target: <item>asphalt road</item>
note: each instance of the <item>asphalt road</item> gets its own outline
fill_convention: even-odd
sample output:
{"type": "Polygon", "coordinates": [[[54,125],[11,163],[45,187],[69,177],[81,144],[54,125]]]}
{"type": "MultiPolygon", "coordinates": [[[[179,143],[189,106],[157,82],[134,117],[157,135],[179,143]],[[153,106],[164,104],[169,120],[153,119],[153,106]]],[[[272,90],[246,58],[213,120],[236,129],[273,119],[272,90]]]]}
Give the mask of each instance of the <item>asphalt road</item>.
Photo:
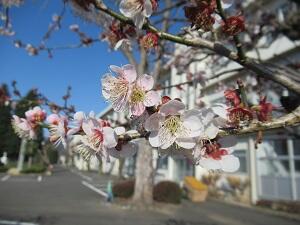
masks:
{"type": "Polygon", "coordinates": [[[30,225],[34,224],[73,225],[144,225],[248,225],[298,225],[299,221],[293,220],[278,216],[258,211],[254,209],[235,206],[210,201],[200,205],[196,205],[189,202],[185,202],[179,206],[171,206],[166,210],[149,211],[141,210],[134,210],[109,204],[105,202],[105,198],[101,195],[106,183],[109,178],[105,177],[97,178],[95,174],[90,175],[74,172],[61,168],[57,168],[53,176],[38,177],[34,175],[21,176],[17,177],[5,177],[5,174],[0,175],[0,224],[30,225]],[[13,221],[31,222],[30,224],[11,222],[13,221]],[[93,190],[89,186],[90,184],[97,189],[93,190]]]}

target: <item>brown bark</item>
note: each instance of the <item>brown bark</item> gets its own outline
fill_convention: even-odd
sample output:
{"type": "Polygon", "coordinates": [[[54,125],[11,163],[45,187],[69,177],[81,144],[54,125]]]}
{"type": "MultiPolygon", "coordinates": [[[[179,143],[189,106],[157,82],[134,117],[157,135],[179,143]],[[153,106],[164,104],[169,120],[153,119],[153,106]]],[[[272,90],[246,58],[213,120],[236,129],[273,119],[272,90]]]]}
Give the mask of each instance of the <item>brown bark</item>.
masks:
{"type": "Polygon", "coordinates": [[[133,198],[133,202],[139,205],[151,205],[153,202],[153,175],[154,171],[152,162],[153,158],[152,148],[149,144],[148,141],[144,139],[140,139],[139,145],[139,149],[137,157],[136,167],[135,172],[135,190],[133,198]]]}

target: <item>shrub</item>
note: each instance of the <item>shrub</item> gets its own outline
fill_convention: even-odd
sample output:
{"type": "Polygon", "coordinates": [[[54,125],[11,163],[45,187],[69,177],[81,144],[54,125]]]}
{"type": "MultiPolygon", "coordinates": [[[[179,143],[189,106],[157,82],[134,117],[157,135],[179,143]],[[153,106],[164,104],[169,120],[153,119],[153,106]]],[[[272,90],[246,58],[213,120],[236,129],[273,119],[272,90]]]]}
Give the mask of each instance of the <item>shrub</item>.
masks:
{"type": "Polygon", "coordinates": [[[126,180],[114,184],[112,190],[115,197],[125,198],[129,198],[133,196],[134,190],[135,180],[126,180]]]}
{"type": "Polygon", "coordinates": [[[33,165],[30,167],[25,168],[20,172],[25,173],[42,173],[46,171],[46,167],[44,165],[36,164],[34,165],[33,165]]]}
{"type": "Polygon", "coordinates": [[[153,195],[154,200],[158,201],[159,202],[164,202],[168,203],[179,204],[181,201],[182,193],[180,188],[178,184],[174,182],[168,181],[163,181],[154,186],[153,195]]]}
{"type": "Polygon", "coordinates": [[[0,165],[0,173],[4,173],[8,171],[7,170],[9,169],[9,167],[4,165],[0,165]]]}

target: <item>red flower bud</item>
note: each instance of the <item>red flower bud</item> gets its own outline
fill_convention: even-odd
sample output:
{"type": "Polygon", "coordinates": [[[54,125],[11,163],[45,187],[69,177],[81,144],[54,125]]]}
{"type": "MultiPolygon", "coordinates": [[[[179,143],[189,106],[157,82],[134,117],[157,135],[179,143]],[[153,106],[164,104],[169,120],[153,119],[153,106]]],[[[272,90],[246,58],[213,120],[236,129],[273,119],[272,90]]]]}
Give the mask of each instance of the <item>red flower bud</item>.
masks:
{"type": "Polygon", "coordinates": [[[222,28],[224,33],[230,36],[233,36],[238,34],[244,31],[245,31],[245,26],[244,17],[242,16],[234,16],[227,18],[225,23],[222,24],[222,28]]]}

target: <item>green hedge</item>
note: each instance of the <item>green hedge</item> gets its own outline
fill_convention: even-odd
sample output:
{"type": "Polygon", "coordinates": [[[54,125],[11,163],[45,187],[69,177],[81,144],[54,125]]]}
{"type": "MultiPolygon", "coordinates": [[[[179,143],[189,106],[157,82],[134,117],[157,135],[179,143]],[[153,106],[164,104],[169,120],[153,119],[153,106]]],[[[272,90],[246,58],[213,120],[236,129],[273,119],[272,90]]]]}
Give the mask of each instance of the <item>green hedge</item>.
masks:
{"type": "Polygon", "coordinates": [[[42,173],[46,171],[46,167],[43,165],[39,164],[35,164],[30,167],[26,167],[20,172],[25,173],[42,173]]]}
{"type": "Polygon", "coordinates": [[[125,198],[129,198],[133,196],[134,190],[135,180],[124,180],[126,181],[121,181],[113,185],[113,193],[115,197],[125,198]]]}
{"type": "Polygon", "coordinates": [[[10,168],[8,166],[2,165],[0,167],[0,173],[4,173],[8,171],[7,170],[10,168]]]}
{"type": "Polygon", "coordinates": [[[155,201],[169,203],[178,204],[181,202],[182,192],[178,184],[174,182],[168,181],[162,181],[155,185],[153,192],[153,197],[155,201]]]}

